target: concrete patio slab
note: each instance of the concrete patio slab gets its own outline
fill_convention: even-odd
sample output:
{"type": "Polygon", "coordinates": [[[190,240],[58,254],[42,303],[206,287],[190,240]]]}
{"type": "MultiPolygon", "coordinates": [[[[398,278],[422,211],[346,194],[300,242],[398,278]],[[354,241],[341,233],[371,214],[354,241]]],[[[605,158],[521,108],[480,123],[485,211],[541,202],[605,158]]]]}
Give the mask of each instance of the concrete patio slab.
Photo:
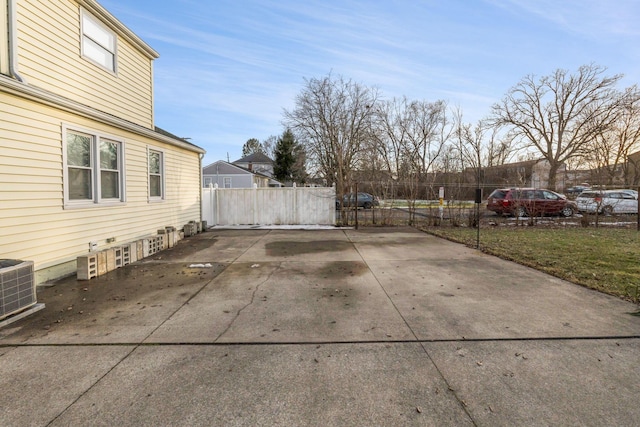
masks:
{"type": "Polygon", "coordinates": [[[430,344],[424,346],[460,400],[465,406],[477,425],[504,426],[525,425],[530,426],[557,425],[620,426],[635,426],[640,418],[640,405],[632,403],[637,400],[640,381],[640,371],[638,364],[640,349],[640,339],[627,340],[558,340],[487,342],[466,342],[430,344]]]}
{"type": "MultiPolygon", "coordinates": [[[[0,384],[2,388],[0,395],[0,426],[37,426],[46,425],[55,419],[105,376],[114,367],[133,351],[133,346],[88,347],[84,346],[38,346],[34,347],[0,347],[0,384]]],[[[87,425],[89,421],[81,423],[87,425]]]]}
{"type": "Polygon", "coordinates": [[[228,229],[222,230],[212,229],[208,232],[200,234],[195,238],[188,238],[179,242],[180,244],[174,247],[156,254],[146,259],[141,262],[154,262],[160,260],[175,262],[191,263],[205,263],[209,262],[222,263],[230,263],[236,260],[257,242],[269,234],[269,230],[233,229],[228,229]]]}
{"type": "Polygon", "coordinates": [[[47,425],[304,425],[333,426],[356,425],[635,425],[640,416],[636,398],[640,393],[640,318],[635,305],[408,228],[379,228],[356,230],[214,230],[183,240],[174,248],[89,281],[61,280],[55,286],[38,289],[38,299],[46,308],[0,329],[0,390],[0,426],[47,425]]]}
{"type": "Polygon", "coordinates": [[[241,346],[147,346],[139,348],[56,420],[51,426],[83,425],[89,419],[94,426],[130,425],[143,426],[173,425],[266,426],[299,426],[394,425],[413,426],[436,425],[473,425],[464,407],[457,401],[419,344],[368,345],[241,346]]]}
{"type": "Polygon", "coordinates": [[[447,259],[452,261],[464,259],[476,251],[463,245],[455,244],[408,227],[400,227],[395,229],[384,228],[385,232],[376,232],[377,228],[354,230],[345,230],[345,234],[363,259],[368,261],[385,260],[417,260],[434,258],[441,259],[447,259]]]}
{"type": "Polygon", "coordinates": [[[211,268],[190,268],[188,264],[155,261],[129,265],[88,281],[78,281],[73,277],[63,279],[55,286],[38,290],[38,298],[46,302],[46,308],[33,316],[16,323],[6,330],[0,329],[0,344],[76,344],[139,343],[145,339],[224,268],[222,264],[213,264],[211,268]]]}
{"type": "Polygon", "coordinates": [[[578,286],[526,267],[473,251],[463,259],[435,258],[404,261],[369,261],[368,266],[381,285],[388,293],[401,314],[418,338],[424,340],[533,337],[601,337],[634,335],[638,333],[638,322],[629,314],[635,310],[628,302],[578,286]]]}
{"type": "Polygon", "coordinates": [[[338,259],[344,261],[362,261],[362,258],[348,238],[342,230],[319,230],[298,232],[290,230],[275,230],[262,238],[259,244],[255,245],[238,258],[237,262],[259,262],[282,261],[332,261],[338,259]]]}
{"type": "Polygon", "coordinates": [[[263,263],[236,263],[217,277],[192,300],[160,327],[147,341],[152,342],[171,342],[177,338],[182,342],[316,342],[339,341],[406,340],[416,339],[364,263],[343,261],[323,262],[310,262],[306,261],[303,268],[299,262],[263,263]],[[238,286],[239,276],[244,285],[238,286]]]}

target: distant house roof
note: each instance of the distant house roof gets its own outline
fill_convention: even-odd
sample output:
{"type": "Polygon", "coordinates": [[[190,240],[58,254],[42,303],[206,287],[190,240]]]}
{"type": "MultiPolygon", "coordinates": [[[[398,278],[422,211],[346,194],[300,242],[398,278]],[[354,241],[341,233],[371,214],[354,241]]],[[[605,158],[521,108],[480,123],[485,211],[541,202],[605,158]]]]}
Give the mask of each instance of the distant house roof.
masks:
{"type": "Polygon", "coordinates": [[[264,154],[259,152],[256,152],[235,161],[232,163],[274,163],[272,162],[274,161],[264,154]]]}
{"type": "Polygon", "coordinates": [[[187,145],[189,145],[203,152],[204,152],[204,150],[196,145],[189,142],[188,139],[179,137],[163,129],[156,126],[155,125],[154,129],[156,133],[172,138],[178,140],[187,145]]]}
{"type": "Polygon", "coordinates": [[[202,168],[202,174],[207,176],[216,175],[234,175],[245,174],[268,179],[270,185],[274,184],[278,186],[282,186],[282,183],[281,183],[270,176],[265,174],[249,170],[240,166],[220,160],[202,168]]]}
{"type": "Polygon", "coordinates": [[[221,174],[225,175],[238,174],[254,174],[246,169],[229,163],[225,161],[220,160],[204,167],[203,168],[203,175],[212,175],[221,174]]]}

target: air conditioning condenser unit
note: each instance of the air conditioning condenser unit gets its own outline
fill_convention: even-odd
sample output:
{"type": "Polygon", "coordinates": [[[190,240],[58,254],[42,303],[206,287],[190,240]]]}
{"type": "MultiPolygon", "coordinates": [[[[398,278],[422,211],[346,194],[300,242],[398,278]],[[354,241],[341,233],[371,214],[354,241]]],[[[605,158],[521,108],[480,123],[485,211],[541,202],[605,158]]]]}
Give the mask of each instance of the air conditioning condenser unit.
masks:
{"type": "Polygon", "coordinates": [[[0,320],[17,313],[36,304],[36,290],[34,278],[34,266],[33,261],[27,261],[0,259],[0,320]]]}

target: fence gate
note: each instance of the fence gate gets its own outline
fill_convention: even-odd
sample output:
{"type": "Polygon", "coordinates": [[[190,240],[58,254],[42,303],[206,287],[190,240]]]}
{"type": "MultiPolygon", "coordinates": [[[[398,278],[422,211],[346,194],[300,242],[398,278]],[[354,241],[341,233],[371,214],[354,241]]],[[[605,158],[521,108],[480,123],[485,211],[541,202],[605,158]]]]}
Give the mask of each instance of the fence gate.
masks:
{"type": "Polygon", "coordinates": [[[334,225],[336,220],[335,213],[335,187],[268,187],[240,188],[234,189],[211,186],[202,190],[202,218],[209,226],[220,225],[334,225]]]}

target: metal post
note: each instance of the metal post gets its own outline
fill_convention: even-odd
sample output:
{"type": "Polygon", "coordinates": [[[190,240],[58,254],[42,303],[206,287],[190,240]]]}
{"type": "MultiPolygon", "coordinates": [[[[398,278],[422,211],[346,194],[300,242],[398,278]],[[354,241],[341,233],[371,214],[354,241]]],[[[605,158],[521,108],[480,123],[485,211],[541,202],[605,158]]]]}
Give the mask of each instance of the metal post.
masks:
{"type": "Polygon", "coordinates": [[[441,223],[443,220],[443,203],[445,190],[443,186],[439,187],[439,216],[441,223]]]}
{"type": "Polygon", "coordinates": [[[359,225],[358,220],[358,184],[356,181],[355,186],[355,229],[357,230],[359,225]]]}
{"type": "Polygon", "coordinates": [[[476,223],[477,228],[476,245],[476,249],[479,249],[480,233],[480,205],[482,201],[482,189],[477,187],[476,192],[475,198],[476,206],[476,219],[477,225],[476,223]]]}

